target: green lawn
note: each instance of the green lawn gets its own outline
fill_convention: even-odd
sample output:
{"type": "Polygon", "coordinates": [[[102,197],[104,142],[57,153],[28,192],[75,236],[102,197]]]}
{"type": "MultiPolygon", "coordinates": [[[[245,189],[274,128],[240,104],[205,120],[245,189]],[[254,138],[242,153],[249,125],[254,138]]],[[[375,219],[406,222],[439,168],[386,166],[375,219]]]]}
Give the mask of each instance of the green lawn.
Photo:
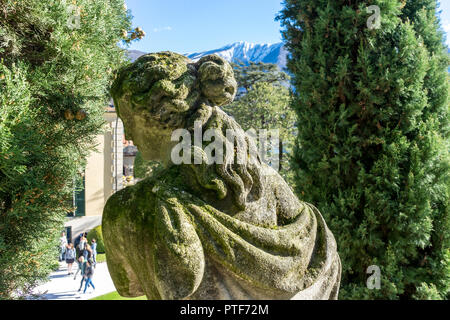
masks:
{"type": "Polygon", "coordinates": [[[135,298],[126,298],[119,295],[117,291],[115,291],[95,298],[89,299],[92,300],[147,300],[146,296],[143,296],[135,298]]]}
{"type": "Polygon", "coordinates": [[[106,261],[106,254],[102,253],[98,253],[100,254],[97,254],[96,259],[97,263],[107,262],[106,261]]]}

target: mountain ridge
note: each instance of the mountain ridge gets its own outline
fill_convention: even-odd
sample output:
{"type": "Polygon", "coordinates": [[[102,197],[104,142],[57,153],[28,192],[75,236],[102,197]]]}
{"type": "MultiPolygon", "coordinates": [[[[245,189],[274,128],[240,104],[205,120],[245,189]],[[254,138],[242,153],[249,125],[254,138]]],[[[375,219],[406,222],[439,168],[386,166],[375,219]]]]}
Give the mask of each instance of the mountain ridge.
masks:
{"type": "Polygon", "coordinates": [[[273,44],[257,44],[241,41],[226,45],[220,48],[196,53],[184,54],[189,58],[195,61],[200,59],[201,57],[212,54],[216,54],[230,62],[241,62],[248,65],[250,62],[259,63],[259,62],[276,64],[282,70],[286,69],[287,52],[282,42],[273,44]]]}
{"type": "MultiPolygon", "coordinates": [[[[241,41],[226,45],[220,48],[206,51],[183,54],[192,60],[196,61],[207,55],[216,54],[230,62],[241,62],[245,64],[262,62],[275,64],[282,70],[286,70],[287,57],[288,53],[282,42],[273,44],[257,44],[241,41]]],[[[133,63],[138,58],[146,53],[136,50],[129,50],[128,55],[133,63]]]]}

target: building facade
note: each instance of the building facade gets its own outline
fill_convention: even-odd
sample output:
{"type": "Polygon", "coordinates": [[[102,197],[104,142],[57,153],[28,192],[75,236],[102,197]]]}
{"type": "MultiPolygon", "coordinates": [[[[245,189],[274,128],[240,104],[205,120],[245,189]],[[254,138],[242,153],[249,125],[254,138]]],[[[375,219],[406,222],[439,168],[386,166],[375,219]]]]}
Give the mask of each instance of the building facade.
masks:
{"type": "Polygon", "coordinates": [[[136,150],[131,141],[126,141],[124,135],[124,130],[122,121],[118,117],[112,104],[105,110],[104,117],[106,123],[104,132],[96,137],[96,151],[92,152],[87,160],[87,164],[84,170],[82,180],[82,185],[75,190],[73,196],[73,202],[74,212],[69,214],[65,224],[68,239],[72,239],[82,232],[88,231],[101,224],[101,218],[104,206],[111,195],[120,190],[127,184],[131,184],[129,175],[133,173],[133,163],[136,150]],[[124,172],[128,177],[128,181],[125,179],[124,172]]]}

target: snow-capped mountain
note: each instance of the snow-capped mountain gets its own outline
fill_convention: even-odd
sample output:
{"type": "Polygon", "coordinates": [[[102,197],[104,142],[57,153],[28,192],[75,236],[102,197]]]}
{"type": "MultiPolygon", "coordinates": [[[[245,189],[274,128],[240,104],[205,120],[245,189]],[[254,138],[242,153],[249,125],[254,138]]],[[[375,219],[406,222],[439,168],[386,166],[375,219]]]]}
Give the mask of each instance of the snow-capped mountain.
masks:
{"type": "MultiPolygon", "coordinates": [[[[251,62],[257,63],[260,62],[277,64],[282,71],[286,68],[287,57],[288,51],[284,48],[283,43],[269,44],[254,44],[242,41],[230,44],[218,49],[196,53],[184,54],[189,58],[196,61],[204,56],[212,54],[216,54],[231,62],[238,62],[240,61],[247,64],[251,62]]],[[[135,50],[130,50],[128,54],[132,62],[146,53],[135,50]]]]}
{"type": "Polygon", "coordinates": [[[236,62],[240,61],[246,63],[252,62],[256,63],[260,62],[277,64],[283,71],[286,68],[287,52],[282,43],[270,44],[255,44],[242,41],[230,44],[218,49],[196,53],[186,54],[186,56],[195,61],[206,55],[216,54],[231,62],[236,62]]]}

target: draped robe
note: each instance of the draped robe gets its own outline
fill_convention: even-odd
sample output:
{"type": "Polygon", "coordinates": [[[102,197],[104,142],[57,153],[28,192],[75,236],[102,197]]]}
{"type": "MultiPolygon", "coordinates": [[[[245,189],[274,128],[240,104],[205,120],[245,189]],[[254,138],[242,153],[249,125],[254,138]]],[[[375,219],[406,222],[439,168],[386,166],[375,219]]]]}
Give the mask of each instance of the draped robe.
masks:
{"type": "Polygon", "coordinates": [[[260,224],[239,215],[233,216],[221,211],[174,183],[173,174],[168,173],[144,180],[113,195],[107,202],[103,217],[103,231],[109,271],[118,291],[122,296],[133,297],[144,295],[152,299],[337,299],[340,280],[341,266],[334,238],[317,209],[308,203],[298,201],[282,178],[277,175],[268,184],[260,203],[250,208],[247,216],[257,217],[266,214],[265,210],[284,211],[290,218],[269,226],[260,224]]]}

